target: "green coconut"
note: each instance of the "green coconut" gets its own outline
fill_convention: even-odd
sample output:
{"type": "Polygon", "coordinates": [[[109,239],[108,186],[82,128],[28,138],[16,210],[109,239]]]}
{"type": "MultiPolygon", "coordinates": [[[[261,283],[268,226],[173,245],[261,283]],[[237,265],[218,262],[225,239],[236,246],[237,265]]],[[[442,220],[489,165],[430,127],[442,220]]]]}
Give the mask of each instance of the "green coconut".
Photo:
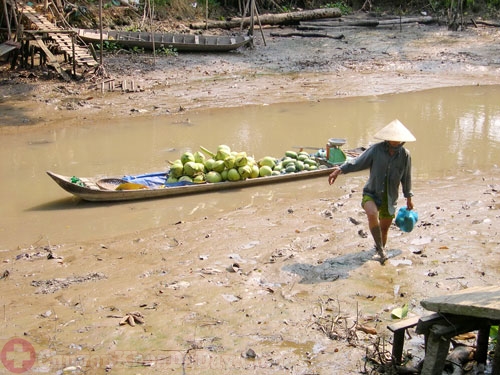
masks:
{"type": "Polygon", "coordinates": [[[231,150],[229,146],[225,145],[219,145],[218,148],[215,158],[217,160],[226,160],[224,159],[231,155],[231,150]]]}
{"type": "Polygon", "coordinates": [[[235,167],[235,157],[231,155],[224,159],[224,164],[227,169],[233,169],[231,168],[235,167]]]}
{"type": "Polygon", "coordinates": [[[206,169],[204,163],[196,163],[195,161],[195,166],[196,170],[195,174],[198,173],[202,173],[206,172],[206,169]]]}
{"type": "Polygon", "coordinates": [[[268,156],[265,157],[261,159],[260,159],[258,163],[260,167],[265,166],[267,166],[273,169],[276,163],[275,160],[275,158],[268,156]]]}
{"type": "Polygon", "coordinates": [[[247,165],[248,164],[248,160],[246,152],[240,152],[236,154],[235,161],[235,166],[238,167],[242,167],[247,165]]]}
{"type": "Polygon", "coordinates": [[[186,164],[188,162],[194,162],[195,160],[193,153],[189,152],[185,152],[181,155],[181,159],[182,164],[186,164]]]}
{"type": "Polygon", "coordinates": [[[184,164],[184,175],[191,177],[193,177],[198,170],[197,164],[193,161],[189,161],[184,164]]]}
{"type": "Polygon", "coordinates": [[[260,176],[260,173],[259,168],[257,164],[253,164],[251,168],[252,168],[252,172],[251,173],[250,178],[256,178],[260,176]]]}
{"type": "Polygon", "coordinates": [[[212,158],[206,159],[204,164],[207,171],[212,171],[215,163],[215,160],[212,158]]]}
{"type": "Polygon", "coordinates": [[[227,175],[227,179],[230,181],[237,181],[241,179],[241,177],[237,170],[235,168],[231,168],[230,170],[229,168],[227,175]]]}
{"type": "Polygon", "coordinates": [[[179,178],[178,181],[179,182],[193,182],[192,178],[188,176],[183,176],[179,178]]]}
{"type": "Polygon", "coordinates": [[[166,181],[167,184],[171,183],[175,183],[178,182],[178,178],[171,176],[169,176],[166,181]]]}
{"type": "Polygon", "coordinates": [[[252,156],[247,156],[247,165],[252,165],[256,164],[255,158],[252,156]]]}
{"type": "Polygon", "coordinates": [[[177,178],[183,175],[184,170],[183,172],[184,167],[181,161],[180,160],[176,160],[170,167],[170,171],[169,175],[173,177],[177,178]]]}
{"type": "Polygon", "coordinates": [[[204,154],[200,151],[198,151],[194,153],[194,160],[196,163],[200,163],[204,164],[206,160],[206,158],[204,154]]]}
{"type": "Polygon", "coordinates": [[[273,171],[271,167],[266,165],[262,166],[261,166],[259,170],[259,175],[262,177],[271,176],[271,175],[273,171]]]}
{"type": "Polygon", "coordinates": [[[225,166],[225,162],[222,160],[216,160],[214,163],[212,170],[213,170],[219,173],[222,173],[226,167],[225,166]]]}
{"type": "Polygon", "coordinates": [[[252,170],[250,166],[246,165],[238,168],[238,172],[242,179],[246,179],[250,177],[252,172],[252,170]]]}
{"type": "Polygon", "coordinates": [[[204,183],[205,181],[205,176],[203,174],[199,174],[197,175],[193,178],[193,182],[196,183],[204,183]]]}
{"type": "Polygon", "coordinates": [[[205,176],[205,180],[210,183],[217,183],[222,181],[222,177],[221,174],[215,171],[209,171],[205,176]]]}

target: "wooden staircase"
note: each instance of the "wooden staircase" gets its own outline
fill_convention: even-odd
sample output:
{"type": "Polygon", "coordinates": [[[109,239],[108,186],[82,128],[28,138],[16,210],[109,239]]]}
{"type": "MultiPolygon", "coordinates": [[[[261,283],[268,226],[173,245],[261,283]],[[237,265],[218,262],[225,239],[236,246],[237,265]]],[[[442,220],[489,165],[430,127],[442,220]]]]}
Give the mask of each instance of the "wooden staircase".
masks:
{"type": "MultiPolygon", "coordinates": [[[[46,32],[49,37],[56,43],[60,50],[66,53],[70,56],[74,56],[74,62],[79,66],[90,67],[94,67],[98,65],[98,63],[90,54],[86,49],[73,42],[71,35],[72,30],[66,30],[59,27],[50,22],[46,17],[38,13],[30,6],[22,3],[18,3],[21,10],[22,15],[29,19],[36,27],[40,31],[46,32]]],[[[43,50],[47,57],[47,63],[55,68],[65,79],[69,80],[67,73],[62,69],[54,56],[43,42],[41,33],[33,33],[34,38],[39,47],[43,50]]]]}

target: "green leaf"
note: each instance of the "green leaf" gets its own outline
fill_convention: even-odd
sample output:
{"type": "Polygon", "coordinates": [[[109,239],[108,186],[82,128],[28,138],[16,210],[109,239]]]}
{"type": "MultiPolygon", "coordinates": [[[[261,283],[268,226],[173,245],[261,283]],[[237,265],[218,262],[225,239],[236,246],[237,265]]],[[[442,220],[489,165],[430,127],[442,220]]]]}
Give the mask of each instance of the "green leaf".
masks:
{"type": "Polygon", "coordinates": [[[498,334],[499,326],[491,326],[490,329],[490,333],[489,335],[492,340],[493,341],[498,343],[498,334]]]}
{"type": "Polygon", "coordinates": [[[402,307],[399,307],[394,309],[391,313],[391,317],[394,319],[402,319],[407,317],[408,313],[408,304],[406,304],[402,307]]]}

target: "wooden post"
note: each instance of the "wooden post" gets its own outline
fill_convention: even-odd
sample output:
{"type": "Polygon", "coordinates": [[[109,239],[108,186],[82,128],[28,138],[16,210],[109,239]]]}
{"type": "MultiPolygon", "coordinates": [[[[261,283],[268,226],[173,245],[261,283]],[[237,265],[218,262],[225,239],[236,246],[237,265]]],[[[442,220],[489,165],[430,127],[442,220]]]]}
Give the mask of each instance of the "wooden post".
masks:
{"type": "Polygon", "coordinates": [[[406,329],[402,329],[395,332],[394,331],[393,341],[392,358],[395,363],[395,364],[399,365],[401,364],[404,345],[404,339],[406,331],[406,329]]]}
{"type": "Polygon", "coordinates": [[[99,19],[100,39],[100,61],[99,61],[101,68],[103,64],[103,34],[102,15],[102,0],[99,0],[99,19]]]}
{"type": "Polygon", "coordinates": [[[492,375],[500,375],[500,343],[497,337],[496,349],[495,350],[492,367],[492,375]]]}
{"type": "Polygon", "coordinates": [[[420,320],[420,316],[410,318],[400,321],[388,326],[388,329],[394,333],[393,337],[392,354],[392,358],[395,363],[399,365],[402,361],[402,357],[404,345],[405,334],[407,329],[416,326],[420,320]]]}
{"type": "Polygon", "coordinates": [[[249,34],[253,36],[254,34],[254,16],[255,6],[254,1],[256,0],[249,0],[250,2],[250,29],[249,34]]]}
{"type": "MultiPolygon", "coordinates": [[[[240,27],[240,32],[242,31],[245,17],[246,17],[247,11],[249,6],[250,0],[246,0],[244,3],[244,5],[243,12],[241,16],[240,27]]],[[[207,27],[208,29],[208,24],[207,27]]]]}
{"type": "Polygon", "coordinates": [[[31,65],[31,69],[35,68],[34,67],[35,50],[35,47],[33,46],[30,47],[31,65]]]}
{"type": "Polygon", "coordinates": [[[445,328],[449,327],[447,325],[443,326],[438,324],[431,327],[427,342],[427,350],[425,356],[423,367],[420,375],[442,375],[445,364],[446,357],[448,353],[450,345],[450,339],[443,338],[440,334],[435,334],[435,329],[445,328]]]}
{"type": "Polygon", "coordinates": [[[475,360],[476,360],[478,364],[486,364],[488,348],[489,337],[490,327],[488,326],[489,327],[485,327],[478,330],[477,342],[476,343],[477,349],[475,355],[475,360]]]}
{"type": "MultiPolygon", "coordinates": [[[[262,24],[261,24],[259,15],[255,2],[254,3],[255,9],[255,13],[257,17],[257,19],[261,33],[261,35],[263,39],[264,46],[267,46],[265,39],[265,37],[262,28],[262,24]]],[[[252,41],[252,45],[253,47],[253,43],[252,41]]]]}
{"type": "Polygon", "coordinates": [[[156,64],[156,58],[155,41],[154,26],[153,22],[154,12],[154,0],[149,0],[150,8],[150,23],[152,40],[153,56],[153,66],[157,65],[156,64]]]}
{"type": "Polygon", "coordinates": [[[4,10],[5,19],[7,27],[7,40],[11,40],[11,30],[9,18],[8,14],[7,1],[8,0],[3,0],[4,10]]]}
{"type": "Polygon", "coordinates": [[[73,33],[71,34],[72,46],[72,56],[73,72],[73,76],[76,77],[76,64],[75,47],[75,33],[73,33]]]}
{"type": "Polygon", "coordinates": [[[209,15],[208,6],[209,5],[208,0],[206,0],[205,7],[206,5],[205,18],[206,26],[206,30],[208,30],[208,13],[209,15]]]}

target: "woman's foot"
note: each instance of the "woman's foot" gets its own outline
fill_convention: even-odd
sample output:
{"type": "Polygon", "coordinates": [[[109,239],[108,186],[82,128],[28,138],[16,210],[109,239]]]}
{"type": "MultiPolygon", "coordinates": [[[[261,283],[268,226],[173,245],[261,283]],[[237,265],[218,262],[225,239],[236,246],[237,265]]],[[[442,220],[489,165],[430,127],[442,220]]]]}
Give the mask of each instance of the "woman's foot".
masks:
{"type": "Polygon", "coordinates": [[[384,265],[388,258],[387,254],[384,249],[380,247],[376,247],[376,253],[377,253],[379,257],[379,261],[381,265],[384,265]]]}

